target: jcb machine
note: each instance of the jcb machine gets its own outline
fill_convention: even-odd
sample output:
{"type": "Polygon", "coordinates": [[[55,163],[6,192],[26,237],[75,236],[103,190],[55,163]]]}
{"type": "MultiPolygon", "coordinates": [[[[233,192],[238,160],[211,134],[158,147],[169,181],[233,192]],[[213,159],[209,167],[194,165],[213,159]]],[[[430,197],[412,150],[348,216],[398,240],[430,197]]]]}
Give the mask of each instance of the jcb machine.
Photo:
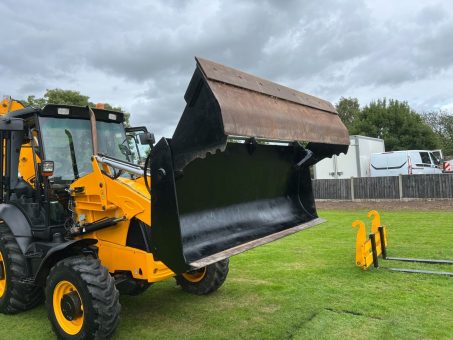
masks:
{"type": "MultiPolygon", "coordinates": [[[[0,210],[0,310],[4,313],[16,313],[33,307],[44,299],[54,331],[60,338],[105,338],[112,335],[118,324],[120,308],[119,293],[138,294],[146,290],[152,283],[173,278],[187,292],[200,295],[213,292],[221,286],[228,274],[228,258],[249,249],[321,223],[317,215],[313,198],[309,167],[324,158],[347,151],[349,140],[347,131],[331,103],[221,65],[197,58],[197,66],[185,95],[186,107],[171,140],[162,138],[152,149],[143,166],[131,161],[130,139],[126,137],[122,113],[94,108],[63,105],[47,105],[42,108],[29,107],[13,110],[7,100],[3,109],[7,113],[0,121],[1,202],[0,210]]],[[[153,145],[150,133],[144,132],[137,134],[142,143],[153,145]]]]}

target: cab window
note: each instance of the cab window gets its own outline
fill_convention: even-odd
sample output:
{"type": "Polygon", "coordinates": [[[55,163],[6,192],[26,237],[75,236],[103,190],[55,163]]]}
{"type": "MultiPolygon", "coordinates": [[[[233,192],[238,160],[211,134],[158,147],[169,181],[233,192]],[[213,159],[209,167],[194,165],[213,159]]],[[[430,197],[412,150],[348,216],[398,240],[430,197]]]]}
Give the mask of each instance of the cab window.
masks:
{"type": "Polygon", "coordinates": [[[420,152],[420,156],[422,161],[422,165],[423,164],[431,165],[431,160],[428,152],[420,152]]]}

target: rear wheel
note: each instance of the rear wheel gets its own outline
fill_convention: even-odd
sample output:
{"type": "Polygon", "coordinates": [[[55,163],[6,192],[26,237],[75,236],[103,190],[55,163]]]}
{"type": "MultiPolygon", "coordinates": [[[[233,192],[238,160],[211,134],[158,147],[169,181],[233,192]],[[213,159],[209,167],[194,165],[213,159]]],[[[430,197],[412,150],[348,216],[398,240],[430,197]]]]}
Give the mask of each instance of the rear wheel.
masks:
{"type": "Polygon", "coordinates": [[[64,339],[104,339],[112,336],[118,325],[120,308],[119,299],[119,294],[115,286],[114,280],[110,275],[105,267],[101,265],[100,260],[89,257],[80,256],[78,257],[71,257],[60,261],[52,268],[47,279],[46,294],[46,305],[49,319],[57,336],[64,339]]]}
{"type": "Polygon", "coordinates": [[[209,294],[217,290],[225,282],[229,269],[229,259],[225,259],[214,264],[176,276],[177,285],[180,285],[183,290],[189,293],[197,295],[204,295],[209,294]]]}
{"type": "Polygon", "coordinates": [[[126,280],[117,284],[117,288],[120,293],[120,294],[136,296],[141,294],[145,292],[151,285],[151,284],[144,280],[141,280],[130,278],[126,280]]]}
{"type": "Polygon", "coordinates": [[[41,287],[19,282],[31,276],[27,261],[9,228],[5,223],[0,222],[0,313],[12,314],[31,309],[43,301],[43,292],[41,287]]]}

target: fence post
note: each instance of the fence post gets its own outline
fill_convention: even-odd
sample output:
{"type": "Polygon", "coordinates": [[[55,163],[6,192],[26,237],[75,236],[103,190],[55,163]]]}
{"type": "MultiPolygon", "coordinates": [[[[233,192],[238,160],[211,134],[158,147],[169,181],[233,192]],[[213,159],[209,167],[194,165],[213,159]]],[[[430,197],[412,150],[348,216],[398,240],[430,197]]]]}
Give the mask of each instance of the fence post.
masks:
{"type": "Polygon", "coordinates": [[[354,179],[355,178],[351,177],[350,185],[351,193],[351,199],[353,202],[355,198],[354,195],[354,179]]]}
{"type": "Polygon", "coordinates": [[[403,189],[402,178],[402,174],[399,174],[398,182],[399,186],[399,197],[401,201],[403,197],[403,189]]]}
{"type": "Polygon", "coordinates": [[[444,198],[443,192],[442,187],[443,189],[442,182],[442,178],[443,174],[438,174],[439,186],[439,194],[440,198],[444,198]]]}

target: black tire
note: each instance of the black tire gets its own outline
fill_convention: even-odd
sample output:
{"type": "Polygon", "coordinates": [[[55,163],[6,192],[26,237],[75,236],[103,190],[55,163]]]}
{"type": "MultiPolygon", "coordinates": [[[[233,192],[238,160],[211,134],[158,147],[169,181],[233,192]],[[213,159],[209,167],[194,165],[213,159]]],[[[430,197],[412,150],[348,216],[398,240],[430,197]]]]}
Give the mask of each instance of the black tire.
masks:
{"type": "Polygon", "coordinates": [[[139,280],[131,278],[119,283],[116,287],[121,295],[129,295],[134,296],[139,295],[145,292],[151,285],[152,284],[144,280],[139,280]]]}
{"type": "MultiPolygon", "coordinates": [[[[229,259],[226,259],[207,266],[195,272],[203,271],[204,276],[196,282],[191,281],[184,277],[184,274],[178,275],[176,276],[176,280],[177,284],[181,286],[182,290],[192,294],[199,295],[206,295],[211,293],[215,291],[220,288],[225,281],[229,270],[229,259]]],[[[192,274],[189,271],[188,274],[192,274]]]]}
{"type": "Polygon", "coordinates": [[[63,339],[104,339],[109,338],[114,334],[119,322],[119,315],[121,307],[119,301],[119,293],[115,286],[114,280],[105,267],[101,265],[100,261],[91,257],[81,256],[77,256],[64,259],[60,261],[51,269],[47,279],[46,292],[46,306],[49,320],[50,320],[54,331],[58,338],[63,339]],[[62,327],[57,320],[56,311],[59,307],[54,308],[53,300],[55,289],[60,283],[68,282],[75,287],[83,308],[82,314],[83,318],[81,328],[76,334],[70,334],[66,331],[62,327]]]}
{"type": "Polygon", "coordinates": [[[0,250],[3,260],[3,266],[2,270],[6,276],[6,287],[0,299],[0,312],[6,314],[13,314],[30,309],[43,302],[44,298],[43,289],[37,286],[21,283],[18,281],[31,277],[31,271],[26,259],[18,245],[15,238],[8,227],[4,222],[0,222],[0,250]]]}

